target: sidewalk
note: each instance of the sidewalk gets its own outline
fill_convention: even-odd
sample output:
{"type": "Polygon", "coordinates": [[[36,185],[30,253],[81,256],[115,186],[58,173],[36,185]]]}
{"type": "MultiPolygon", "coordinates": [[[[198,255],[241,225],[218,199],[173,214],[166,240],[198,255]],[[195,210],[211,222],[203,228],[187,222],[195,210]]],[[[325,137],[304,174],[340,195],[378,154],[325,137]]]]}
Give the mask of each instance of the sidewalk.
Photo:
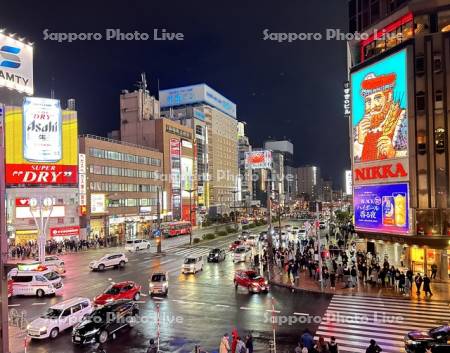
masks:
{"type": "MultiPolygon", "coordinates": [[[[355,295],[377,297],[397,298],[406,299],[437,301],[446,302],[450,302],[450,283],[434,282],[431,285],[432,297],[426,297],[423,291],[421,292],[420,297],[417,296],[414,285],[411,295],[404,295],[392,288],[384,288],[377,285],[365,284],[358,280],[357,286],[353,288],[345,288],[345,283],[337,280],[335,291],[328,287],[323,289],[323,293],[346,295],[355,295]]],[[[288,288],[297,291],[321,292],[320,286],[320,282],[309,277],[309,272],[307,269],[300,272],[299,277],[293,286],[291,282],[288,278],[286,272],[280,273],[280,269],[276,268],[271,270],[270,279],[270,283],[273,285],[288,288]]]]}

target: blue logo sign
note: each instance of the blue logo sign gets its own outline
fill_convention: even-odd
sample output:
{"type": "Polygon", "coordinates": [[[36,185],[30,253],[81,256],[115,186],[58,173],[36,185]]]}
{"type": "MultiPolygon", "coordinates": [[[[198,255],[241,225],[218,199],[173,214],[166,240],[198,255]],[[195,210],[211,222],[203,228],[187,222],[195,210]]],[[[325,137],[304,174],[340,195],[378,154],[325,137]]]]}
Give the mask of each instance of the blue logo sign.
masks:
{"type": "Polygon", "coordinates": [[[21,49],[16,47],[5,45],[0,48],[0,56],[2,60],[0,63],[1,68],[2,67],[13,68],[15,69],[20,67],[21,63],[20,58],[18,55],[21,49]]]}

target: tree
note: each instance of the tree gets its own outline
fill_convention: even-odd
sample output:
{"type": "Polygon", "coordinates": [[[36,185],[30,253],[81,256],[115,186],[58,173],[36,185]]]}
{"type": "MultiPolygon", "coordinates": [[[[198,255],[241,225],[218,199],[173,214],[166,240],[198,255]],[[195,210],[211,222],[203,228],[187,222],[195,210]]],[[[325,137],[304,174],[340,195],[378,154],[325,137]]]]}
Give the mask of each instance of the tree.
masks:
{"type": "Polygon", "coordinates": [[[346,224],[352,219],[352,215],[350,212],[346,211],[336,210],[335,213],[335,217],[336,221],[339,225],[346,224]]]}

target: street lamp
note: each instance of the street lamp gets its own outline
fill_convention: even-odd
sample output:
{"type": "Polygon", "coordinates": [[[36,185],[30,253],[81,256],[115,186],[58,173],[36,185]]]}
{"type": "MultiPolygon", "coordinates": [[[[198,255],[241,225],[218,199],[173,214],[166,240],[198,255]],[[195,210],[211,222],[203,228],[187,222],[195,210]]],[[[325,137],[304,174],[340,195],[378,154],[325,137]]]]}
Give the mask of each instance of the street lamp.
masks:
{"type": "Polygon", "coordinates": [[[189,193],[189,219],[191,224],[190,241],[190,245],[192,245],[192,209],[192,193],[198,190],[196,189],[185,189],[184,191],[189,193]]]}
{"type": "Polygon", "coordinates": [[[41,263],[45,262],[45,252],[46,236],[48,224],[50,219],[53,208],[53,199],[49,197],[43,198],[31,198],[29,202],[30,211],[32,215],[38,230],[38,258],[41,263]]]}

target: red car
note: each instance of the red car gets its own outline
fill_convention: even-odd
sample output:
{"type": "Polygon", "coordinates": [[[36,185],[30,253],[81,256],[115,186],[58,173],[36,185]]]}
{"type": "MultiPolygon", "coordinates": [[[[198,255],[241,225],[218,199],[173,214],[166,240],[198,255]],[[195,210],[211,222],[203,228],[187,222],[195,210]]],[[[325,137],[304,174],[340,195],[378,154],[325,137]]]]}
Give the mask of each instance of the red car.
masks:
{"type": "Polygon", "coordinates": [[[247,288],[250,293],[258,293],[262,292],[267,293],[269,290],[269,286],[266,280],[262,277],[252,270],[239,270],[235,272],[234,283],[236,290],[240,286],[247,288]]]}
{"type": "Polygon", "coordinates": [[[94,304],[99,305],[105,305],[105,304],[116,300],[127,299],[136,301],[140,299],[141,287],[140,285],[132,281],[124,281],[126,282],[121,282],[111,285],[105,292],[94,298],[94,304]]]}
{"type": "Polygon", "coordinates": [[[235,240],[234,242],[230,244],[229,249],[231,251],[233,251],[238,247],[245,244],[243,242],[242,240],[235,240]]]}

